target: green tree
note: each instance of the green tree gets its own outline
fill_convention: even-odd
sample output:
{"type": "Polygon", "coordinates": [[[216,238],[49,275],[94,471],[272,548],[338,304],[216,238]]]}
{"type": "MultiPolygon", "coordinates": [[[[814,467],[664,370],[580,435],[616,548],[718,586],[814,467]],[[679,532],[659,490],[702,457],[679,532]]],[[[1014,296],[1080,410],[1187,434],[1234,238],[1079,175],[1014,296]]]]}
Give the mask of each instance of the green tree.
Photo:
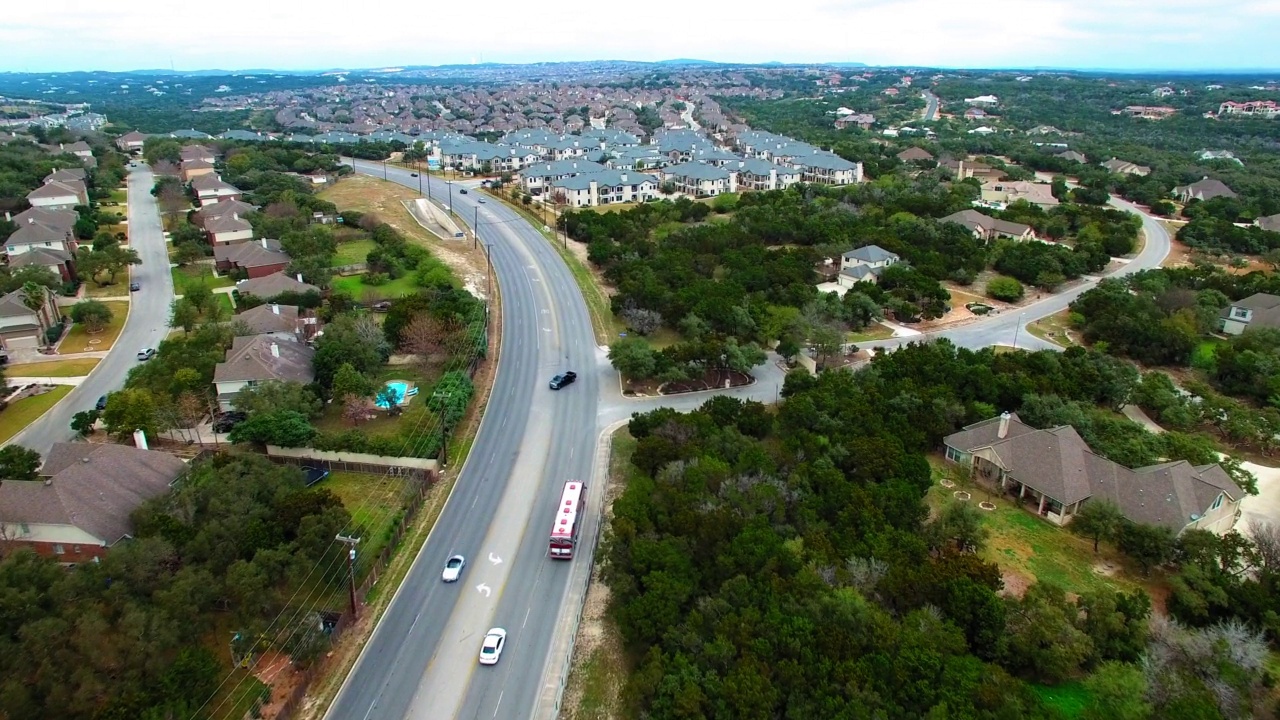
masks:
{"type": "Polygon", "coordinates": [[[42,459],[39,453],[23,446],[10,444],[0,449],[0,479],[27,481],[37,479],[38,471],[42,463],[42,459]]]}
{"type": "Polygon", "coordinates": [[[129,439],[136,430],[142,430],[152,438],[163,427],[158,410],[158,404],[154,395],[146,389],[127,387],[109,395],[107,405],[102,414],[102,419],[108,432],[120,440],[129,439]]]}
{"type": "Polygon", "coordinates": [[[206,256],[202,246],[194,242],[182,242],[175,245],[174,261],[180,266],[184,266],[202,259],[206,256]]]}
{"type": "Polygon", "coordinates": [[[997,277],[989,281],[986,286],[987,294],[994,299],[1009,302],[1014,302],[1021,299],[1025,293],[1022,284],[1013,278],[1003,277],[997,277]]]}
{"type": "Polygon", "coordinates": [[[86,299],[75,304],[71,310],[71,318],[75,323],[82,324],[89,333],[101,332],[111,321],[113,317],[112,311],[106,304],[94,299],[86,299]]]}
{"type": "Polygon", "coordinates": [[[364,398],[373,394],[374,386],[370,380],[349,363],[345,363],[337,369],[330,390],[334,398],[342,398],[349,395],[364,398]]]}
{"type": "Polygon", "coordinates": [[[74,415],[70,424],[71,429],[82,437],[90,435],[94,430],[95,425],[99,419],[100,413],[96,409],[78,412],[74,415]]]}
{"type": "Polygon", "coordinates": [[[1094,552],[1098,552],[1099,541],[1105,539],[1111,542],[1117,538],[1125,518],[1118,505],[1108,499],[1095,499],[1085,503],[1076,513],[1069,526],[1074,531],[1092,539],[1094,552]]]}
{"type": "Polygon", "coordinates": [[[181,327],[184,332],[190,333],[200,320],[200,310],[192,301],[185,297],[172,301],[171,308],[170,327],[181,327]]]}
{"type": "Polygon", "coordinates": [[[659,355],[646,339],[639,337],[628,336],[619,339],[610,345],[609,352],[609,358],[614,368],[620,372],[625,378],[636,381],[642,381],[653,377],[658,367],[659,355]]]}
{"type": "Polygon", "coordinates": [[[1009,638],[1008,650],[1012,666],[1024,669],[1032,676],[1049,683],[1062,681],[1075,672],[1093,652],[1090,637],[1076,627],[1077,607],[1067,600],[1065,592],[1061,588],[1041,581],[1028,589],[1022,599],[1010,602],[1007,623],[1009,638]]]}
{"type": "Polygon", "coordinates": [[[304,415],[292,410],[281,410],[276,412],[257,415],[249,418],[233,427],[228,437],[232,443],[249,443],[287,447],[305,447],[315,438],[317,431],[308,421],[304,415]]]}
{"type": "Polygon", "coordinates": [[[233,398],[234,407],[250,416],[286,410],[293,411],[309,419],[317,418],[323,411],[323,404],[309,386],[296,382],[267,381],[243,388],[233,398]]]}
{"type": "Polygon", "coordinates": [[[1149,686],[1141,669],[1130,664],[1118,662],[1108,662],[1101,665],[1083,683],[1092,700],[1085,708],[1082,718],[1086,720],[1147,720],[1153,716],[1153,707],[1146,699],[1149,686]]]}
{"type": "Polygon", "coordinates": [[[1122,526],[1118,538],[1118,545],[1120,549],[1139,563],[1145,572],[1149,572],[1151,568],[1160,566],[1172,559],[1175,551],[1175,536],[1169,528],[1125,521],[1122,526]]]}

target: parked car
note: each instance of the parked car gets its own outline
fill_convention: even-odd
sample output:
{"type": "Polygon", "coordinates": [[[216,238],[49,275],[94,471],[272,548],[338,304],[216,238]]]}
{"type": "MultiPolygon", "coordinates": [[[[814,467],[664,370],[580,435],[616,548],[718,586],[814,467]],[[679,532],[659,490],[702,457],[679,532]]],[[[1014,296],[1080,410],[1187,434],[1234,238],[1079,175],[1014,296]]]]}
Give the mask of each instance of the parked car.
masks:
{"type": "Polygon", "coordinates": [[[480,664],[487,665],[496,665],[504,647],[507,634],[504,628],[491,628],[485,635],[480,653],[479,660],[480,664]]]}
{"type": "Polygon", "coordinates": [[[237,411],[230,411],[215,415],[213,426],[214,433],[222,434],[230,432],[237,424],[244,421],[247,417],[245,413],[237,411]]]}
{"type": "Polygon", "coordinates": [[[391,301],[379,301],[381,302],[374,303],[371,307],[373,312],[383,313],[388,312],[391,306],[391,301]]]}
{"type": "Polygon", "coordinates": [[[140,283],[136,282],[130,282],[130,291],[140,291],[140,283]]]}
{"type": "Polygon", "coordinates": [[[142,361],[148,360],[155,356],[156,350],[152,348],[144,348],[137,353],[137,360],[142,361]]]}
{"type": "Polygon", "coordinates": [[[447,560],[442,573],[442,580],[447,583],[457,581],[465,565],[465,558],[459,554],[451,557],[447,560]]]}
{"type": "Polygon", "coordinates": [[[576,372],[570,371],[554,376],[550,382],[550,388],[553,390],[558,390],[576,381],[577,376],[576,372]]]}
{"type": "Polygon", "coordinates": [[[106,409],[108,399],[107,395],[102,395],[97,401],[95,405],[95,410],[100,412],[106,409]]]}

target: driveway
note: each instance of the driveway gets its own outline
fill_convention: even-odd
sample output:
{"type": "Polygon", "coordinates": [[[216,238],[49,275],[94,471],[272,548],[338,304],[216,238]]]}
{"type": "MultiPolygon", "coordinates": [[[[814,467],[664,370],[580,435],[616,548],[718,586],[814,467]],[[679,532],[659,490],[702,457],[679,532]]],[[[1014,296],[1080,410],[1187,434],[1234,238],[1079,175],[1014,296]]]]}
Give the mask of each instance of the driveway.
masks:
{"type": "Polygon", "coordinates": [[[131,268],[131,280],[140,283],[141,290],[132,294],[129,315],[117,342],[88,376],[54,407],[6,443],[20,444],[46,455],[54,443],[72,439],[75,435],[69,425],[73,416],[80,411],[92,409],[100,396],[121,388],[128,373],[137,363],[136,352],[143,347],[155,347],[166,337],[169,327],[170,304],[174,295],[168,255],[156,202],[150,192],[155,181],[149,167],[142,166],[132,171],[128,179],[128,214],[130,246],[137,250],[143,264],[131,268]]]}

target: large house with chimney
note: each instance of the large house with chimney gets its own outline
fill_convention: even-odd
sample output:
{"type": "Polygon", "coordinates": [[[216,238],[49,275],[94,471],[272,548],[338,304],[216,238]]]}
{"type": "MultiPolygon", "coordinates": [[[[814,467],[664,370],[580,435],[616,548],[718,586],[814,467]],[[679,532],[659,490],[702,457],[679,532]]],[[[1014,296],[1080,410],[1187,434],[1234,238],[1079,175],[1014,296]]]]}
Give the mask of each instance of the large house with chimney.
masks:
{"type": "Polygon", "coordinates": [[[1185,461],[1167,462],[1133,470],[1094,453],[1072,426],[1066,425],[1040,430],[1022,422],[1014,413],[1007,413],[966,427],[944,439],[946,459],[970,469],[975,480],[1015,500],[1023,507],[1057,525],[1066,525],[1086,503],[1109,499],[1132,522],[1166,527],[1177,533],[1194,528],[1220,534],[1230,533],[1240,514],[1240,502],[1245,494],[1219,464],[1194,466],[1185,461]]]}
{"type": "Polygon", "coordinates": [[[310,384],[315,378],[312,363],[314,351],[308,344],[281,340],[269,334],[235,337],[231,348],[227,350],[224,361],[215,365],[214,380],[219,405],[224,411],[233,409],[234,396],[243,388],[269,381],[292,382],[310,384]]]}

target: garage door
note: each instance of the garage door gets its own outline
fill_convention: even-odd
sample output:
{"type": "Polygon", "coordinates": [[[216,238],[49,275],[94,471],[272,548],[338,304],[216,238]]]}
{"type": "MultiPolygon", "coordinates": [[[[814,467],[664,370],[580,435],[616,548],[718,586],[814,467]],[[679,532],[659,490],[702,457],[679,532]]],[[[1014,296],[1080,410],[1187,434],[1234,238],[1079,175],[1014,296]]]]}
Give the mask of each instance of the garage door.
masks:
{"type": "Polygon", "coordinates": [[[9,349],[34,349],[38,347],[37,337],[33,336],[24,336],[20,337],[10,337],[4,339],[4,346],[9,349]]]}

